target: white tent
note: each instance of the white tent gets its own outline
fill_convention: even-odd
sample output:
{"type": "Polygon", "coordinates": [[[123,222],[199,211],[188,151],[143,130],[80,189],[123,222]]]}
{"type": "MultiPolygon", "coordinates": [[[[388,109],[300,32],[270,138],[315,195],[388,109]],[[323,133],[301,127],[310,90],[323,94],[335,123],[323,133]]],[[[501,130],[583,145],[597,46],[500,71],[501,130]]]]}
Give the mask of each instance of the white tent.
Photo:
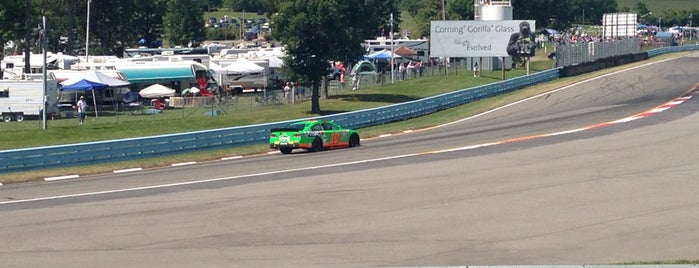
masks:
{"type": "MultiPolygon", "coordinates": [[[[105,84],[109,87],[116,87],[127,86],[131,84],[130,82],[114,78],[107,75],[96,70],[89,70],[82,74],[74,76],[60,83],[63,87],[67,86],[74,85],[84,80],[88,82],[96,83],[101,84],[105,84]]],[[[95,103],[95,114],[97,118],[98,116],[94,90],[92,90],[94,105],[95,103]]]]}
{"type": "Polygon", "coordinates": [[[174,96],[175,92],[175,90],[160,84],[155,84],[145,88],[140,91],[139,90],[139,95],[144,98],[154,98],[167,97],[174,96]]]}
{"type": "Polygon", "coordinates": [[[122,80],[110,77],[110,76],[96,70],[89,70],[83,74],[72,77],[60,83],[65,86],[68,85],[73,85],[81,80],[85,80],[98,83],[106,84],[110,87],[116,87],[127,86],[131,84],[127,81],[122,80]]]}
{"type": "Polygon", "coordinates": [[[225,69],[218,64],[218,63],[211,61],[209,63],[209,70],[213,72],[214,74],[218,74],[225,73],[225,69]]]}
{"type": "Polygon", "coordinates": [[[269,59],[269,67],[272,68],[279,68],[283,66],[283,60],[278,57],[274,56],[271,56],[269,59]]]}
{"type": "Polygon", "coordinates": [[[229,74],[246,74],[262,72],[265,68],[254,63],[248,60],[243,58],[231,63],[223,68],[224,71],[229,74]]]}

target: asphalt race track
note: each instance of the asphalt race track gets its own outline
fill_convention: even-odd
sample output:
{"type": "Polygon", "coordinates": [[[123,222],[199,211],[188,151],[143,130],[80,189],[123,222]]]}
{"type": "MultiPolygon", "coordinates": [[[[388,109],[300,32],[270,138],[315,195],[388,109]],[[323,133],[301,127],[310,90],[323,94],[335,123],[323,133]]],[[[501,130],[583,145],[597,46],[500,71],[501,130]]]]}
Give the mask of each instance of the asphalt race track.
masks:
{"type": "Polygon", "coordinates": [[[699,159],[699,95],[699,53],[606,75],[461,121],[431,129],[363,141],[362,147],[313,153],[275,154],[184,166],[66,180],[5,185],[0,188],[0,267],[372,267],[472,265],[601,264],[637,261],[696,259],[699,240],[699,184],[697,166],[699,159]]]}

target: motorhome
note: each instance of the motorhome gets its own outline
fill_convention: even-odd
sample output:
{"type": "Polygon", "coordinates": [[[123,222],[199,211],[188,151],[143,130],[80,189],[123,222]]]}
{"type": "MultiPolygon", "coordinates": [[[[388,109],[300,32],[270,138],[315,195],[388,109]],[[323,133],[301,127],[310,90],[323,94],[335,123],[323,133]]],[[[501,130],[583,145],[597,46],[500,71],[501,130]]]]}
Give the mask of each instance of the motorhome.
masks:
{"type": "Polygon", "coordinates": [[[156,61],[154,62],[137,62],[123,63],[115,66],[116,69],[123,74],[128,81],[133,84],[132,88],[139,90],[153,84],[161,84],[176,90],[179,95],[186,89],[196,87],[203,91],[214,91],[218,90],[218,86],[208,67],[200,63],[193,61],[163,62],[156,61]]]}
{"type": "Polygon", "coordinates": [[[387,50],[389,51],[397,49],[401,47],[406,47],[416,51],[417,55],[415,56],[415,60],[429,60],[429,40],[425,39],[395,39],[391,40],[385,37],[379,37],[379,38],[370,40],[366,40],[361,44],[365,48],[367,55],[378,51],[387,50]]]}
{"type": "MultiPolygon", "coordinates": [[[[25,55],[9,55],[4,57],[0,63],[2,70],[2,79],[12,79],[16,80],[25,78],[25,55]]],[[[47,53],[46,62],[47,70],[64,69],[70,69],[71,66],[79,60],[78,57],[66,55],[61,53],[47,53]]],[[[30,54],[29,60],[30,66],[30,74],[43,74],[44,58],[44,54],[30,54]]]]}
{"type": "Polygon", "coordinates": [[[28,76],[29,79],[19,80],[0,80],[0,120],[5,122],[18,121],[22,121],[25,119],[39,119],[44,111],[44,106],[45,102],[47,106],[48,115],[58,112],[57,101],[57,97],[58,85],[54,78],[47,78],[46,83],[46,93],[44,93],[44,80],[37,75],[28,76]]]}
{"type": "Polygon", "coordinates": [[[241,93],[245,91],[264,91],[270,84],[270,80],[277,76],[275,70],[269,67],[269,60],[261,59],[254,59],[250,60],[243,58],[232,61],[230,60],[217,62],[211,70],[224,91],[232,91],[232,93],[241,93]]]}
{"type": "Polygon", "coordinates": [[[208,67],[209,66],[210,56],[207,54],[176,54],[172,51],[163,51],[161,54],[141,56],[139,54],[126,60],[133,62],[183,62],[192,61],[200,63],[208,67]]]}

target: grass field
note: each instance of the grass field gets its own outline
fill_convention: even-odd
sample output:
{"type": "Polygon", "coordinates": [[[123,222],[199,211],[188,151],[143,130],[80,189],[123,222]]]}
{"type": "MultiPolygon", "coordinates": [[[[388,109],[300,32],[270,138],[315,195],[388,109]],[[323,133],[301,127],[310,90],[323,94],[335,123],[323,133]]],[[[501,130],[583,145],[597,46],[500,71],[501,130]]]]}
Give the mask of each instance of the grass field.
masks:
{"type": "Polygon", "coordinates": [[[666,10],[676,10],[695,9],[699,9],[699,1],[695,0],[617,0],[617,5],[619,9],[625,7],[629,7],[633,12],[637,2],[644,3],[649,10],[655,14],[662,14],[666,10]]]}

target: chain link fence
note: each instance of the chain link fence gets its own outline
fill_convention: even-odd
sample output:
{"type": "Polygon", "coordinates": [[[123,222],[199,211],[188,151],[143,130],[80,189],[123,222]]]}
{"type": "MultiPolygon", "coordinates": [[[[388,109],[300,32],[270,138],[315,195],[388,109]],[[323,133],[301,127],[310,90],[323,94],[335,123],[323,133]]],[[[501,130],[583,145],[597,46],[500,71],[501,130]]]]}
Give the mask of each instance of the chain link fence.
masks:
{"type": "Polygon", "coordinates": [[[551,56],[555,57],[556,67],[562,67],[576,65],[587,62],[592,62],[600,59],[622,55],[636,54],[641,52],[641,39],[624,39],[624,40],[601,42],[577,43],[573,44],[557,45],[553,55],[551,56]]]}

